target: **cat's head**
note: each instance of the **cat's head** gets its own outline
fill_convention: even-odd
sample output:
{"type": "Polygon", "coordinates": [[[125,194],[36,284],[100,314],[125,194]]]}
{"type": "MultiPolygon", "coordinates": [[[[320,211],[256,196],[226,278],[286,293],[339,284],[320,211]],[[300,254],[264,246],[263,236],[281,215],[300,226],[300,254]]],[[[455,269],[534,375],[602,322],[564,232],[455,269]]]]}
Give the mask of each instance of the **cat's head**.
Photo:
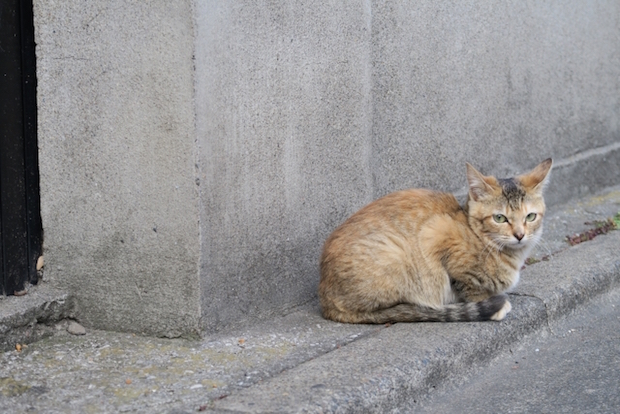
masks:
{"type": "Polygon", "coordinates": [[[543,190],[547,183],[553,160],[549,158],[541,163],[528,173],[512,178],[500,179],[490,176],[484,176],[471,165],[467,163],[467,177],[469,184],[469,197],[467,203],[470,224],[478,233],[492,241],[501,248],[521,249],[535,245],[542,235],[542,221],[545,211],[545,205],[543,197],[543,190]]]}

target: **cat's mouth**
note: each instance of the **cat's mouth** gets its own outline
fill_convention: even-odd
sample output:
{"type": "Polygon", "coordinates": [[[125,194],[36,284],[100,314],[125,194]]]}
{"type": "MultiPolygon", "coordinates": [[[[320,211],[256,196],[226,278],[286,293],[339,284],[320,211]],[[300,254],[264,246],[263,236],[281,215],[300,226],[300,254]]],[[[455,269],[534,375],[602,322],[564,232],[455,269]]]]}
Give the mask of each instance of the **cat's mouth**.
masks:
{"type": "Polygon", "coordinates": [[[529,238],[524,238],[520,240],[514,237],[508,239],[506,238],[502,238],[497,241],[501,248],[507,248],[515,250],[519,250],[528,247],[531,241],[529,238]]]}
{"type": "Polygon", "coordinates": [[[528,245],[528,241],[522,240],[516,240],[518,241],[513,241],[509,246],[514,249],[520,249],[525,247],[528,245]]]}
{"type": "Polygon", "coordinates": [[[519,250],[530,246],[531,242],[533,241],[532,238],[522,238],[521,240],[515,239],[517,238],[512,238],[509,243],[505,246],[515,250],[519,250]]]}

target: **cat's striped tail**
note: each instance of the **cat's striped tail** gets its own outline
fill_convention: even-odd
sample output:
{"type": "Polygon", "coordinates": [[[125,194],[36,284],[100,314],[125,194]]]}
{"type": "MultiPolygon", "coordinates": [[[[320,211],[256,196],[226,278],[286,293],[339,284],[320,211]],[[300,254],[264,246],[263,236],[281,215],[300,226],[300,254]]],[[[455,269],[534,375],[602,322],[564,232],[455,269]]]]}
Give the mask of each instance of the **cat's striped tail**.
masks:
{"type": "Polygon", "coordinates": [[[449,322],[472,321],[502,320],[512,308],[506,294],[500,294],[479,302],[463,302],[445,305],[439,308],[433,308],[412,304],[402,303],[389,308],[366,312],[323,314],[326,318],[345,323],[365,323],[380,324],[394,322],[449,322]]]}

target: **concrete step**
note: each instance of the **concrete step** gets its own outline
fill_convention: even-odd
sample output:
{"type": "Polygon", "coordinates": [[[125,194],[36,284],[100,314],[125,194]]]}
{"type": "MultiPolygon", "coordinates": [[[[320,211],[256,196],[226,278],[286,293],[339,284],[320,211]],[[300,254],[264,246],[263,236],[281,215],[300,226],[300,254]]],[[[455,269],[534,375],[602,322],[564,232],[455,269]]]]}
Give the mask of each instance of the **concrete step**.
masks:
{"type": "Polygon", "coordinates": [[[531,266],[524,272],[522,283],[511,296],[513,310],[504,322],[496,323],[412,324],[401,323],[374,332],[364,338],[320,357],[309,361],[266,381],[238,392],[213,404],[214,408],[225,411],[250,413],[283,412],[387,412],[396,409],[413,409],[416,401],[446,378],[466,370],[470,365],[491,359],[502,349],[536,330],[545,328],[549,321],[569,312],[592,297],[609,290],[620,283],[620,230],[562,252],[551,260],[531,266]]]}
{"type": "Polygon", "coordinates": [[[53,334],[55,330],[50,326],[57,322],[74,316],[74,303],[67,293],[52,287],[42,282],[39,286],[32,286],[28,288],[28,293],[23,296],[0,296],[0,351],[14,350],[16,344],[26,344],[34,342],[53,334]]]}

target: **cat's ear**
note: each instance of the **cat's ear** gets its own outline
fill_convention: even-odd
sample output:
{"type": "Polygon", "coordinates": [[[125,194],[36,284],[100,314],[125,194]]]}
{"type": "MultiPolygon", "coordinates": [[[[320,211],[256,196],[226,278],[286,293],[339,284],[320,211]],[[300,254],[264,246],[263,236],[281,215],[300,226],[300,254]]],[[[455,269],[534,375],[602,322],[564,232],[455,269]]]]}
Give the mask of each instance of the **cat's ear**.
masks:
{"type": "Polygon", "coordinates": [[[534,191],[541,193],[546,186],[549,180],[549,173],[552,167],[553,163],[551,157],[542,162],[529,172],[518,177],[519,180],[523,186],[534,191]]]}
{"type": "Polygon", "coordinates": [[[478,201],[483,198],[494,193],[494,189],[493,185],[497,181],[492,177],[488,177],[483,175],[478,171],[470,164],[466,162],[467,173],[467,177],[469,185],[469,192],[470,196],[473,200],[478,201]]]}

